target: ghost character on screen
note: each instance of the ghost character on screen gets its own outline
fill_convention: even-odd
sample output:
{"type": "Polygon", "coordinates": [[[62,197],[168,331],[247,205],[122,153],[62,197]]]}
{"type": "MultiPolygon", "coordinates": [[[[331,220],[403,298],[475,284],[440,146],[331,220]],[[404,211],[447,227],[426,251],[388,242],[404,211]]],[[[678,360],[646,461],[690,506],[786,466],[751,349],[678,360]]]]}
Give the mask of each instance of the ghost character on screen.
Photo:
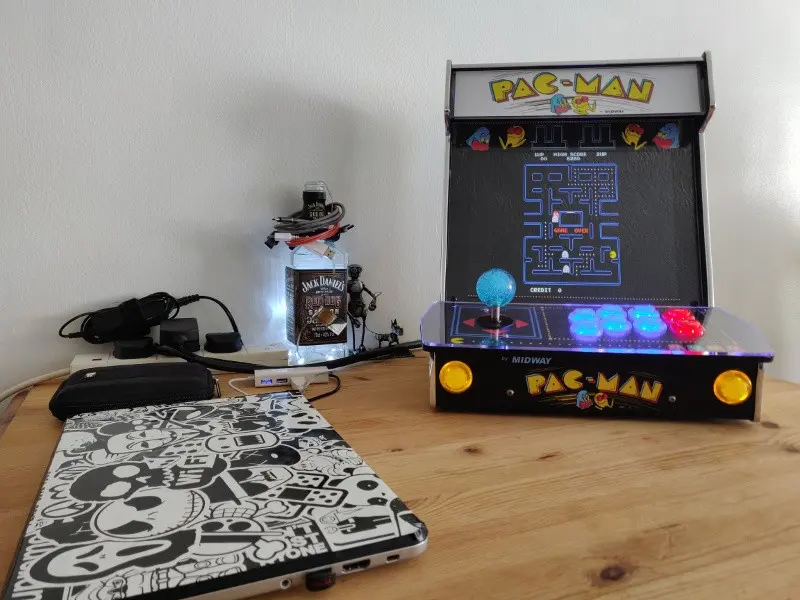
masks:
{"type": "Polygon", "coordinates": [[[478,151],[489,151],[490,135],[489,129],[485,127],[480,127],[466,140],[466,144],[473,150],[478,151]]]}
{"type": "Polygon", "coordinates": [[[570,107],[570,103],[564,95],[560,94],[556,94],[551,98],[550,105],[551,112],[558,114],[562,114],[569,111],[570,107]]]}
{"type": "Polygon", "coordinates": [[[655,145],[662,149],[671,149],[679,146],[679,131],[677,125],[674,123],[667,123],[661,127],[656,135],[652,140],[655,145]]]}

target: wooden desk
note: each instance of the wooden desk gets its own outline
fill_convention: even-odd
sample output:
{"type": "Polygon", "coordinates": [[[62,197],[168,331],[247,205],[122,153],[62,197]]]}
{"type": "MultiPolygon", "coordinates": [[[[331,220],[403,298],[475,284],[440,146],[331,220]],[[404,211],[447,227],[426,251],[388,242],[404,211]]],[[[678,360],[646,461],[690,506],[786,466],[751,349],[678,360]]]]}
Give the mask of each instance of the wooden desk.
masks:
{"type": "MultiPolygon", "coordinates": [[[[336,586],[318,597],[357,599],[458,598],[564,599],[593,598],[800,599],[800,386],[776,380],[766,383],[762,423],[691,424],[434,413],[428,407],[426,357],[345,370],[341,392],[318,403],[323,414],[430,527],[430,550],[413,561],[342,578],[336,586]]],[[[30,392],[0,441],[0,577],[5,577],[28,513],[60,431],[60,423],[50,416],[46,404],[56,385],[44,385],[30,392]]],[[[294,590],[274,598],[308,597],[304,590],[294,590]]]]}

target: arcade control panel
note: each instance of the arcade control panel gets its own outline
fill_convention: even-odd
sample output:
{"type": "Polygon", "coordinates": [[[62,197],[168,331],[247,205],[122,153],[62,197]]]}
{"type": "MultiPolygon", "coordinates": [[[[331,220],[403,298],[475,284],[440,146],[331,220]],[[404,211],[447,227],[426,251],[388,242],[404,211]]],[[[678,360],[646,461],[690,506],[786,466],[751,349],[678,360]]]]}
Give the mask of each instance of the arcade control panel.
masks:
{"type": "Polygon", "coordinates": [[[672,419],[758,419],[763,365],[774,357],[765,337],[746,322],[719,308],[639,305],[588,305],[510,304],[516,286],[512,275],[495,268],[480,277],[493,280],[493,285],[504,293],[491,295],[477,286],[482,303],[440,302],[433,305],[422,319],[422,345],[431,355],[431,404],[441,410],[607,416],[630,416],[672,419]]]}

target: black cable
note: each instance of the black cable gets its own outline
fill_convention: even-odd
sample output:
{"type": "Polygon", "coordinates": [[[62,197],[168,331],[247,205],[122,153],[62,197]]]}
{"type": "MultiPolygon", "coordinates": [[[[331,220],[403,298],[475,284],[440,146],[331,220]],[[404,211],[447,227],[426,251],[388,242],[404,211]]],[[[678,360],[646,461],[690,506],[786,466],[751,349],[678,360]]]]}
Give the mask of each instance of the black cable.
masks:
{"type": "Polygon", "coordinates": [[[80,337],[81,333],[80,332],[74,332],[71,334],[64,334],[64,329],[79,318],[88,316],[93,314],[95,312],[93,311],[82,313],[73,317],[63,324],[58,331],[58,335],[62,338],[69,339],[73,338],[80,337]]]}
{"type": "Polygon", "coordinates": [[[310,364],[301,366],[324,366],[333,369],[358,363],[387,357],[402,356],[407,356],[409,350],[421,348],[422,344],[419,340],[415,340],[381,348],[377,348],[366,352],[324,362],[310,364]]]}
{"type": "Polygon", "coordinates": [[[339,240],[340,235],[353,227],[352,225],[340,225],[346,213],[344,205],[338,202],[334,202],[330,191],[324,182],[313,182],[324,188],[321,200],[323,201],[324,209],[322,216],[315,212],[316,218],[311,217],[305,205],[305,191],[321,191],[308,188],[304,191],[304,208],[285,217],[274,218],[275,224],[274,229],[265,242],[270,249],[275,247],[279,243],[276,239],[276,234],[287,234],[296,238],[305,238],[313,236],[338,226],[338,231],[326,239],[333,241],[339,240]]]}
{"type": "Polygon", "coordinates": [[[181,358],[188,362],[192,362],[220,371],[236,373],[246,373],[251,374],[260,369],[283,369],[287,366],[268,366],[244,362],[227,360],[201,356],[196,354],[182,351],[169,346],[155,345],[154,348],[157,353],[167,356],[181,358]]]}
{"type": "Polygon", "coordinates": [[[240,332],[232,314],[225,304],[214,297],[202,295],[193,295],[177,298],[164,292],[158,292],[144,297],[139,300],[131,299],[116,306],[82,313],[71,318],[59,328],[58,335],[66,339],[81,338],[92,344],[101,344],[122,340],[139,338],[149,334],[149,329],[177,316],[181,307],[198,301],[202,299],[214,302],[224,311],[235,334],[240,332]],[[73,323],[82,318],[78,331],[66,334],[64,330],[73,323]]]}
{"type": "Polygon", "coordinates": [[[225,304],[219,300],[215,298],[208,296],[203,295],[199,295],[197,298],[211,301],[217,304],[225,313],[229,320],[234,333],[239,333],[238,327],[232,314],[225,304]]]}
{"type": "Polygon", "coordinates": [[[59,328],[59,336],[68,339],[81,338],[94,345],[121,340],[141,338],[149,333],[150,328],[168,319],[174,318],[185,303],[164,292],[158,292],[144,297],[139,300],[133,299],[123,302],[117,306],[83,313],[71,318],[59,328]],[[83,317],[78,331],[67,334],[63,332],[68,326],[83,317]]]}
{"type": "Polygon", "coordinates": [[[251,373],[263,369],[285,369],[322,366],[332,369],[338,368],[361,362],[391,357],[407,356],[408,351],[422,347],[419,340],[410,342],[405,342],[329,361],[290,366],[282,365],[273,366],[205,357],[180,351],[168,346],[155,345],[156,352],[163,355],[182,358],[187,361],[196,363],[220,371],[238,373],[251,373]]]}
{"type": "Polygon", "coordinates": [[[334,388],[326,392],[320,394],[311,398],[306,398],[309,403],[311,403],[327,397],[331,396],[339,391],[341,387],[341,380],[339,376],[334,373],[329,373],[328,375],[335,380],[336,383],[334,388]]]}
{"type": "Polygon", "coordinates": [[[300,236],[305,235],[309,235],[335,225],[342,221],[346,212],[343,204],[336,202],[331,202],[326,208],[324,217],[316,219],[309,219],[303,218],[304,210],[297,211],[286,217],[280,217],[273,219],[276,223],[274,232],[287,233],[300,236]]]}

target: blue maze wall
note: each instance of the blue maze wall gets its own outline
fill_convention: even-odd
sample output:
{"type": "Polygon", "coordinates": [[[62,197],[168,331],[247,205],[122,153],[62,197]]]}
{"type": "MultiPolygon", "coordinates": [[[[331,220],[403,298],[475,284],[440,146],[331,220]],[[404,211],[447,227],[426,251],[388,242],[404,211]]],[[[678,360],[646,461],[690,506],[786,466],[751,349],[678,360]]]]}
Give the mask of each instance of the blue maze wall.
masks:
{"type": "Polygon", "coordinates": [[[619,226],[617,165],[610,163],[557,164],[544,163],[525,165],[524,223],[526,234],[523,239],[523,282],[528,285],[620,286],[621,282],[621,251],[618,233],[619,226]]]}

